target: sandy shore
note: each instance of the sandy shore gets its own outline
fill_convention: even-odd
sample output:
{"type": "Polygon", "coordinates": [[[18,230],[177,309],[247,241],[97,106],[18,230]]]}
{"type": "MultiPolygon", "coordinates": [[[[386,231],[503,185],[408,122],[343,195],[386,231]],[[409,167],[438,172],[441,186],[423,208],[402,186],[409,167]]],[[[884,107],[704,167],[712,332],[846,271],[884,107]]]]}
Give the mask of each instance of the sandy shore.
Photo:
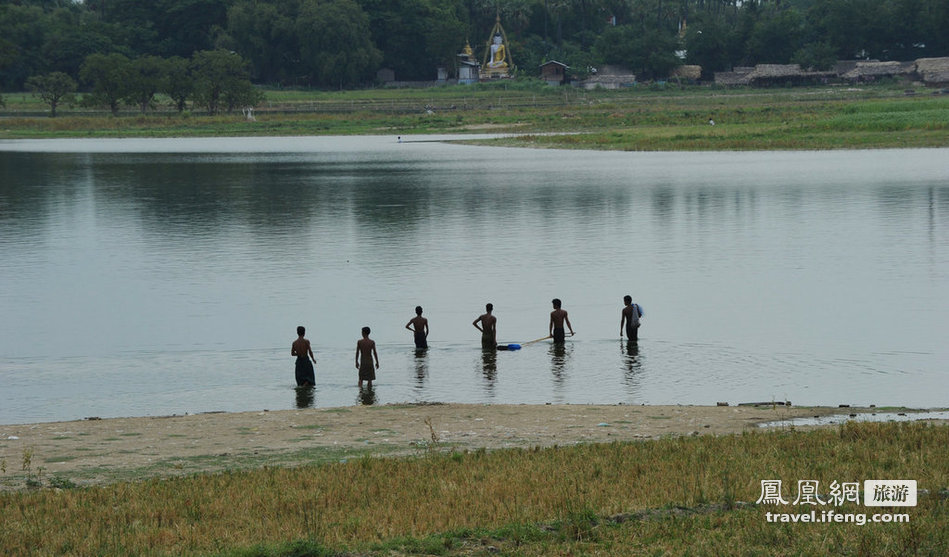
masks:
{"type": "Polygon", "coordinates": [[[333,462],[367,455],[395,455],[414,454],[431,450],[523,447],[651,439],[665,436],[738,433],[762,422],[854,411],[834,408],[751,406],[728,407],[680,406],[500,405],[426,404],[370,406],[234,413],[215,413],[162,417],[122,418],[0,426],[0,474],[0,489],[21,489],[29,479],[54,486],[63,480],[79,485],[93,485],[125,480],[274,465],[289,466],[317,462],[333,462]]]}

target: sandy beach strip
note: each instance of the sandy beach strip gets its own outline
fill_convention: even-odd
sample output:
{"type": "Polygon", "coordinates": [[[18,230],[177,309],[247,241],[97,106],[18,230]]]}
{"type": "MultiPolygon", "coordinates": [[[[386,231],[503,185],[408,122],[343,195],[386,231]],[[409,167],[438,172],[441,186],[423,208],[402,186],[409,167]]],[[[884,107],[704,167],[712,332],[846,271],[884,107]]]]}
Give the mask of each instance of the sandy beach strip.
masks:
{"type": "Polygon", "coordinates": [[[64,478],[76,485],[97,485],[120,481],[269,466],[292,466],[320,462],[333,462],[370,455],[377,456],[410,455],[432,450],[474,450],[655,439],[666,436],[734,434],[758,427],[758,423],[868,410],[818,407],[747,406],[528,405],[450,404],[405,404],[230,413],[208,413],[176,416],[115,418],[0,426],[0,462],[6,470],[0,474],[0,489],[20,489],[28,478],[64,478]]]}

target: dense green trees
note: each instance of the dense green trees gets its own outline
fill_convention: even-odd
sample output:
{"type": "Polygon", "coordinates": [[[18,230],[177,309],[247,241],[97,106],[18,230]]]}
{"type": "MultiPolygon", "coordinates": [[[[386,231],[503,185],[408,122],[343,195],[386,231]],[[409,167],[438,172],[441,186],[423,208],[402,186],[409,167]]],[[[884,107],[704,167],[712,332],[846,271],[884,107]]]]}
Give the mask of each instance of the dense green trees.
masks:
{"type": "Polygon", "coordinates": [[[151,54],[165,57],[174,56],[190,57],[194,52],[212,48],[214,35],[217,30],[225,25],[227,9],[233,2],[229,0],[151,0],[146,2],[139,0],[84,0],[84,4],[92,19],[105,24],[119,27],[115,41],[130,50],[129,54],[151,54]]]}
{"type": "Polygon", "coordinates": [[[626,66],[644,78],[663,78],[681,62],[675,53],[678,43],[674,34],[662,29],[649,28],[643,29],[633,25],[610,26],[599,37],[593,47],[598,59],[605,63],[626,66]]]}
{"type": "Polygon", "coordinates": [[[342,87],[352,86],[370,81],[383,57],[371,40],[368,16],[354,0],[277,0],[265,3],[254,0],[236,0],[228,11],[227,26],[216,40],[219,46],[239,53],[250,61],[255,79],[263,82],[342,87]]]}
{"type": "MultiPolygon", "coordinates": [[[[340,88],[370,84],[379,68],[391,68],[401,80],[430,80],[437,66],[453,67],[456,55],[468,40],[481,60],[487,36],[498,15],[507,32],[515,64],[522,74],[536,75],[541,62],[556,59],[569,65],[579,75],[602,63],[624,63],[645,77],[661,78],[680,60],[674,53],[685,53],[685,62],[700,64],[708,72],[761,62],[778,63],[798,62],[815,67],[827,66],[829,60],[863,58],[906,60],[929,56],[949,56],[949,3],[945,0],[222,0],[21,0],[0,2],[0,90],[21,90],[30,76],[64,72],[90,90],[94,85],[81,70],[90,55],[123,56],[132,61],[150,57],[190,59],[198,52],[224,49],[245,58],[250,79],[257,83],[340,88]]],[[[149,101],[127,99],[128,92],[119,97],[146,108],[149,101]]],[[[108,92],[96,91],[101,101],[108,101],[108,92]]],[[[148,99],[147,89],[137,92],[148,99]]]]}
{"type": "Polygon", "coordinates": [[[299,72],[299,54],[294,19],[297,12],[289,10],[298,6],[300,2],[256,2],[252,0],[237,0],[228,11],[225,34],[218,38],[218,46],[241,53],[250,63],[252,70],[252,79],[269,83],[296,83],[299,72]]]}
{"type": "Polygon", "coordinates": [[[455,56],[464,44],[468,29],[460,3],[439,2],[434,0],[359,0],[359,4],[369,17],[369,27],[373,41],[382,54],[382,66],[394,70],[399,79],[410,80],[430,80],[435,78],[435,67],[440,66],[449,67],[453,65],[455,56]]]}
{"type": "Polygon", "coordinates": [[[366,82],[371,78],[381,59],[381,54],[372,43],[368,30],[368,17],[354,0],[303,0],[300,11],[294,23],[299,46],[300,69],[312,84],[344,87],[366,82]]]}
{"type": "MultiPolygon", "coordinates": [[[[147,55],[131,59],[121,54],[91,54],[82,62],[79,74],[88,91],[81,100],[83,105],[107,107],[115,116],[123,105],[136,106],[143,114],[154,106],[156,97],[160,92],[166,94],[179,112],[184,110],[189,99],[212,115],[224,109],[229,112],[239,108],[254,107],[263,100],[263,95],[250,81],[245,61],[236,53],[222,50],[197,51],[190,61],[180,57],[165,58],[147,55]]],[[[52,72],[47,74],[32,76],[26,80],[26,87],[37,92],[50,107],[52,116],[56,116],[56,108],[62,102],[69,101],[78,84],[64,72],[52,72]]]]}

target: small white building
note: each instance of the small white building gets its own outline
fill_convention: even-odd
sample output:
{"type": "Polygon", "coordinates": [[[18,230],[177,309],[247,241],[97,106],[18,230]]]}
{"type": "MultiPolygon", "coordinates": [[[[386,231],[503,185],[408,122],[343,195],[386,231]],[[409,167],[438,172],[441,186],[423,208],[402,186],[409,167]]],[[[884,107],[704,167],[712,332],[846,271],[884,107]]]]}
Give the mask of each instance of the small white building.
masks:
{"type": "Polygon", "coordinates": [[[480,75],[480,66],[475,60],[470,44],[466,42],[466,44],[462,52],[457,55],[458,59],[458,83],[467,85],[478,83],[480,75]]]}

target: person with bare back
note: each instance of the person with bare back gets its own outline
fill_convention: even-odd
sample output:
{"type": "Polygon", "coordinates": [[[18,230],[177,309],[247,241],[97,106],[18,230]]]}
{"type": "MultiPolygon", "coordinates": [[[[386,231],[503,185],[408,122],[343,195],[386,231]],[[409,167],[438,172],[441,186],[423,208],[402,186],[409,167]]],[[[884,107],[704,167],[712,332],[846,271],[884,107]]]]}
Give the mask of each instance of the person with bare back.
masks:
{"type": "Polygon", "coordinates": [[[427,338],[429,331],[427,318],[422,317],[423,308],[420,306],[415,307],[416,317],[412,318],[406,325],[405,328],[413,332],[416,349],[424,349],[428,348],[427,342],[427,338]]]}
{"type": "Polygon", "coordinates": [[[311,348],[310,342],[305,337],[305,328],[298,325],[297,330],[298,338],[292,343],[291,350],[291,355],[296,356],[295,373],[295,378],[298,386],[315,386],[314,366],[316,360],[311,348]]]}
{"type": "Polygon", "coordinates": [[[497,347],[497,330],[496,326],[497,322],[497,318],[492,314],[493,310],[493,304],[489,303],[486,306],[486,312],[474,320],[472,324],[476,328],[482,333],[482,348],[486,350],[495,350],[497,347]]]}

